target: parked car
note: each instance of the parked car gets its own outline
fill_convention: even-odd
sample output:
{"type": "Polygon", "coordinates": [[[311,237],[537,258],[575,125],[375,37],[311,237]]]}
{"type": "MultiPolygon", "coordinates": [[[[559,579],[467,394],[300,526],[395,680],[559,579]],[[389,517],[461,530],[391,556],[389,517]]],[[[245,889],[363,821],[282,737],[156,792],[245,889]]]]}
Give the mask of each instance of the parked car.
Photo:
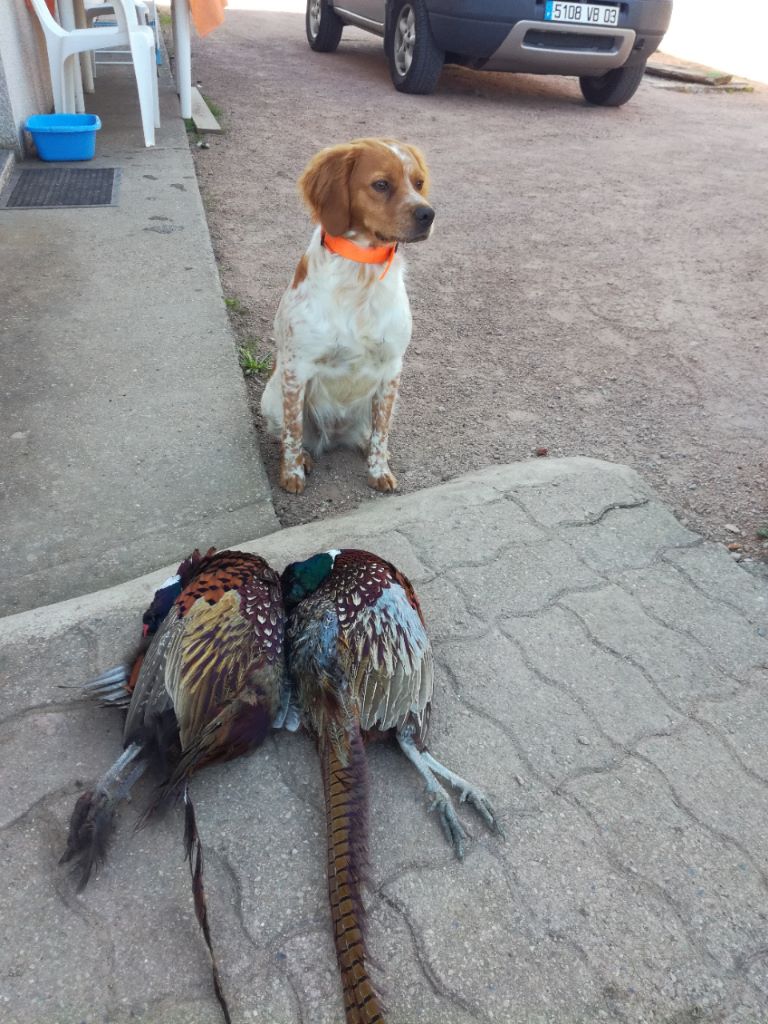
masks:
{"type": "Polygon", "coordinates": [[[338,47],[345,24],[357,26],[382,37],[393,83],[399,91],[422,94],[434,92],[445,62],[474,69],[579,76],[582,93],[589,103],[616,107],[628,101],[640,85],[648,57],[657,49],[669,24],[673,0],[602,0],[598,3],[562,2],[555,0],[307,0],[306,33],[312,50],[331,53],[338,47]]]}

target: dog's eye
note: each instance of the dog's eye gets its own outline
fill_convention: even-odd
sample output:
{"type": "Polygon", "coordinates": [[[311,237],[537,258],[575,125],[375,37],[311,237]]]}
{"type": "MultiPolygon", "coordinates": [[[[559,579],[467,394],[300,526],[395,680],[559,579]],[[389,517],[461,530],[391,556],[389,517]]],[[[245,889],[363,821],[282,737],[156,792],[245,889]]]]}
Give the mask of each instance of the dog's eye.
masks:
{"type": "Polygon", "coordinates": [[[414,187],[417,191],[421,192],[424,186],[424,181],[421,179],[419,179],[414,182],[414,187]]]}
{"type": "Polygon", "coordinates": [[[384,193],[388,191],[390,187],[388,181],[381,179],[376,181],[372,184],[372,188],[377,192],[384,193]]]}

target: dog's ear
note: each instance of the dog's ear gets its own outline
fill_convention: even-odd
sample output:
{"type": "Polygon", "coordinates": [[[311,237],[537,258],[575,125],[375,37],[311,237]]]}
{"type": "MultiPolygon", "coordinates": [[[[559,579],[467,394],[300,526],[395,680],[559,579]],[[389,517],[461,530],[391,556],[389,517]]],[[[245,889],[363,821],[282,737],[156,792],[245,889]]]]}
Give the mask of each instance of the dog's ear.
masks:
{"type": "Polygon", "coordinates": [[[321,150],[309,162],[298,181],[298,186],[315,219],[332,235],[343,235],[351,228],[350,194],[350,178],[358,153],[357,148],[349,145],[338,145],[321,150]]]}
{"type": "Polygon", "coordinates": [[[425,158],[421,151],[415,146],[408,144],[401,144],[406,151],[411,155],[418,168],[419,174],[424,183],[420,193],[426,198],[428,196],[430,185],[430,177],[425,158]]]}

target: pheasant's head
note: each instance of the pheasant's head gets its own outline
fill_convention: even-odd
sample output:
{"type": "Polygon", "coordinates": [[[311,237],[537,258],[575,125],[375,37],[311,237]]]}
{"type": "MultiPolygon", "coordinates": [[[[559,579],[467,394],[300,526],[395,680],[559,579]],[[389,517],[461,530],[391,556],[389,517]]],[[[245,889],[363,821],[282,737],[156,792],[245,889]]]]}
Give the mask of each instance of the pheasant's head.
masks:
{"type": "Polygon", "coordinates": [[[336,556],[340,553],[336,548],[325,552],[319,553],[303,561],[291,563],[286,567],[281,576],[281,581],[285,606],[287,611],[291,610],[305,597],[316,590],[332,571],[336,556]]]}

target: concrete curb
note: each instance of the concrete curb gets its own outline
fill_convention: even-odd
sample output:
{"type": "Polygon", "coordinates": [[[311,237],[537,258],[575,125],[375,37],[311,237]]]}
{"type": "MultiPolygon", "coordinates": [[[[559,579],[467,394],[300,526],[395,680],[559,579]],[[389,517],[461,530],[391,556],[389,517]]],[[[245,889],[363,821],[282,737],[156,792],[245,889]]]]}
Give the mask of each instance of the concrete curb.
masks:
{"type": "MultiPolygon", "coordinates": [[[[646,500],[652,492],[635,471],[629,467],[584,457],[539,460],[485,469],[444,484],[405,496],[385,497],[342,516],[280,530],[231,546],[239,550],[259,552],[281,570],[289,561],[305,557],[313,552],[350,543],[347,538],[393,532],[396,522],[427,522],[446,508],[479,506],[511,488],[541,488],[589,471],[604,473],[626,494],[628,500],[646,500]]],[[[188,551],[181,545],[175,560],[158,569],[121,584],[54,604],[33,609],[0,619],[0,640],[44,635],[58,632],[100,615],[123,609],[143,610],[158,582],[174,572],[188,551]]],[[[197,546],[205,550],[214,540],[203,523],[198,532],[197,546]]],[[[571,509],[575,520],[580,511],[573,505],[571,509]]]]}

